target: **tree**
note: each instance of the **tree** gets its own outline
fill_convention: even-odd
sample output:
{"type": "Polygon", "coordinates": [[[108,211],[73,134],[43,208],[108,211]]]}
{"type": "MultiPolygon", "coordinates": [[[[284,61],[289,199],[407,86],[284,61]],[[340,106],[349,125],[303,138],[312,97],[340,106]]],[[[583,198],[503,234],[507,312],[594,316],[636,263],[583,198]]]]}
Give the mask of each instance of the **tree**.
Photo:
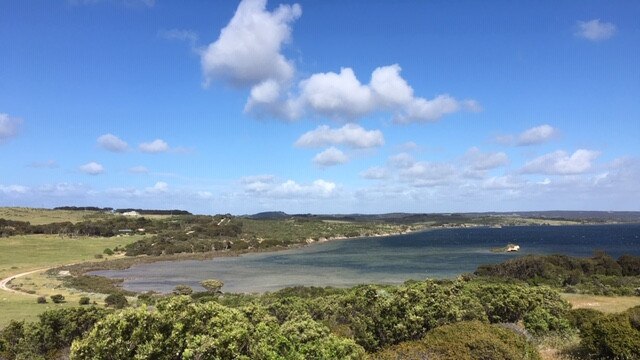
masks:
{"type": "Polygon", "coordinates": [[[111,294],[106,297],[105,300],[106,305],[117,309],[121,309],[128,305],[128,301],[124,295],[120,293],[115,293],[117,294],[111,294]]]}
{"type": "Polygon", "coordinates": [[[215,293],[219,293],[221,292],[221,288],[224,286],[224,282],[220,280],[214,279],[208,279],[200,282],[200,285],[205,288],[208,292],[215,293]]]}
{"type": "Polygon", "coordinates": [[[191,295],[193,292],[192,288],[186,285],[178,285],[174,288],[173,293],[176,295],[191,295]]]}
{"type": "Polygon", "coordinates": [[[58,304],[64,302],[65,298],[63,295],[59,294],[55,294],[55,295],[50,296],[51,300],[55,303],[58,304]]]}

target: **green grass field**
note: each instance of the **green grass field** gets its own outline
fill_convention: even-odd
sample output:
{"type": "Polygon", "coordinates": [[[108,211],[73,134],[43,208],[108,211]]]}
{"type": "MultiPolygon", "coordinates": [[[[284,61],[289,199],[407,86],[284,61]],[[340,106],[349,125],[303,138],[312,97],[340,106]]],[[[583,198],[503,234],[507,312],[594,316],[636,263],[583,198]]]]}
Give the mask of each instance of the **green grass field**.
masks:
{"type": "MultiPolygon", "coordinates": [[[[100,261],[95,259],[95,254],[101,254],[105,248],[113,248],[119,245],[123,246],[141,238],[141,236],[102,238],[61,238],[57,236],[41,235],[28,235],[5,238],[0,238],[0,278],[5,278],[12,275],[42,268],[48,268],[77,262],[90,261],[100,261]]],[[[0,290],[0,328],[4,327],[12,319],[19,320],[35,318],[38,314],[54,306],[75,306],[81,294],[65,289],[56,288],[59,282],[41,273],[38,273],[14,280],[15,283],[31,284],[23,287],[36,290],[39,295],[63,294],[68,300],[66,304],[56,305],[51,303],[43,305],[36,304],[36,297],[32,295],[15,294],[0,290]]]]}
{"type": "Polygon", "coordinates": [[[56,210],[12,207],[4,207],[0,209],[0,218],[17,221],[27,221],[34,225],[39,225],[52,223],[69,221],[75,223],[85,220],[108,215],[99,212],[91,211],[80,211],[56,210]]]}
{"type": "Polygon", "coordinates": [[[636,296],[604,296],[581,294],[569,294],[563,293],[562,297],[571,304],[574,309],[581,308],[587,308],[597,310],[606,313],[616,313],[624,311],[635,306],[640,306],[640,297],[636,296]]]}

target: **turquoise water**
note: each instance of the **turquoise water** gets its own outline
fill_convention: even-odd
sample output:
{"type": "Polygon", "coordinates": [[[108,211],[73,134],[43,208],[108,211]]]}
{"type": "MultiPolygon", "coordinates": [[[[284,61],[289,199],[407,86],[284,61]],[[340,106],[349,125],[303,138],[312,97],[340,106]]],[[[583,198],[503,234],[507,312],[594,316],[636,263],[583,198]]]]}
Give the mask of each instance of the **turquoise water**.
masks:
{"type": "Polygon", "coordinates": [[[91,274],[124,279],[124,288],[135,291],[145,291],[170,292],[177,284],[186,284],[200,290],[198,282],[204,279],[215,278],[224,280],[224,292],[265,292],[296,285],[317,286],[348,286],[364,283],[401,283],[409,279],[448,278],[474,271],[479,264],[498,263],[513,257],[529,254],[562,254],[574,256],[591,256],[595,250],[603,250],[615,257],[625,254],[640,255],[640,225],[542,226],[492,228],[446,229],[385,237],[363,238],[328,242],[297,249],[276,252],[248,254],[237,257],[216,258],[211,260],[162,262],[138,265],[124,271],[98,271],[91,274]],[[508,242],[521,245],[521,251],[517,253],[491,253],[492,248],[505,246],[508,242]]]}

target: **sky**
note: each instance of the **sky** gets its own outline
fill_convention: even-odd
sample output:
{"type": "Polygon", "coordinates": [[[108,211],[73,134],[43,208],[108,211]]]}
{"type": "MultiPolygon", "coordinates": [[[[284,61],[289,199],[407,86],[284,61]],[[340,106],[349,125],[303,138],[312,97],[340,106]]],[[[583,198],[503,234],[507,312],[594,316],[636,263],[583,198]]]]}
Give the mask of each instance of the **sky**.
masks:
{"type": "Polygon", "coordinates": [[[277,210],[293,213],[351,213],[564,210],[640,210],[640,1],[625,1],[319,1],[247,0],[239,1],[98,0],[0,1],[0,205],[37,207],[82,206],[183,209],[202,214],[226,213],[243,214],[277,210]]]}

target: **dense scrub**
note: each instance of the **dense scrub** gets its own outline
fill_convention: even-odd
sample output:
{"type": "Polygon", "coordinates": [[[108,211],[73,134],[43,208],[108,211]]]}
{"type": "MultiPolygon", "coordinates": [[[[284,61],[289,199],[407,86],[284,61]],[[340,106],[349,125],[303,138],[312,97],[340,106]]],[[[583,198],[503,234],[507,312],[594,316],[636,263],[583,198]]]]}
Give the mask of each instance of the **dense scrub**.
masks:
{"type": "Polygon", "coordinates": [[[532,255],[513,259],[500,264],[479,266],[475,273],[477,275],[521,280],[533,285],[546,285],[563,288],[564,291],[602,295],[640,295],[640,256],[623,255],[617,260],[602,252],[596,252],[592,258],[582,258],[559,255],[542,256],[532,255]]]}
{"type": "Polygon", "coordinates": [[[38,321],[30,323],[14,321],[0,332],[0,359],[9,359],[40,360],[56,358],[70,346],[73,340],[80,338],[93,328],[94,324],[105,317],[109,313],[105,310],[95,307],[80,307],[74,308],[50,310],[41,314],[38,321]]]}
{"type": "Polygon", "coordinates": [[[476,321],[472,321],[443,326],[428,332],[426,336],[420,340],[404,342],[373,354],[369,358],[373,360],[421,360],[425,359],[434,360],[482,360],[486,359],[499,360],[536,360],[540,359],[537,349],[522,335],[510,329],[497,325],[491,325],[476,321]]]}
{"type": "MultiPolygon", "coordinates": [[[[218,358],[222,359],[249,358],[318,359],[361,358],[365,351],[373,352],[402,342],[422,339],[431,331],[445,325],[468,321],[487,323],[521,322],[535,334],[567,331],[569,324],[565,318],[569,305],[554,291],[548,288],[513,284],[493,284],[474,281],[435,281],[428,280],[397,286],[360,286],[348,289],[294,288],[260,296],[239,295],[197,294],[186,296],[145,297],[145,303],[154,304],[155,310],[149,310],[145,307],[126,309],[104,318],[88,333],[84,330],[76,333],[77,339],[72,348],[72,359],[128,359],[137,357],[141,359],[218,358]]],[[[19,359],[25,346],[13,346],[17,337],[21,343],[29,344],[36,341],[30,333],[6,330],[1,334],[4,356],[8,359],[19,359]]],[[[71,341],[50,343],[47,347],[67,346],[71,341]]],[[[6,329],[13,329],[19,323],[13,323],[6,329]]]]}
{"type": "Polygon", "coordinates": [[[615,314],[605,314],[592,310],[576,310],[572,311],[569,317],[572,322],[580,332],[581,340],[581,351],[588,356],[600,359],[616,359],[635,360],[640,359],[640,306],[629,309],[625,313],[615,314]]]}

